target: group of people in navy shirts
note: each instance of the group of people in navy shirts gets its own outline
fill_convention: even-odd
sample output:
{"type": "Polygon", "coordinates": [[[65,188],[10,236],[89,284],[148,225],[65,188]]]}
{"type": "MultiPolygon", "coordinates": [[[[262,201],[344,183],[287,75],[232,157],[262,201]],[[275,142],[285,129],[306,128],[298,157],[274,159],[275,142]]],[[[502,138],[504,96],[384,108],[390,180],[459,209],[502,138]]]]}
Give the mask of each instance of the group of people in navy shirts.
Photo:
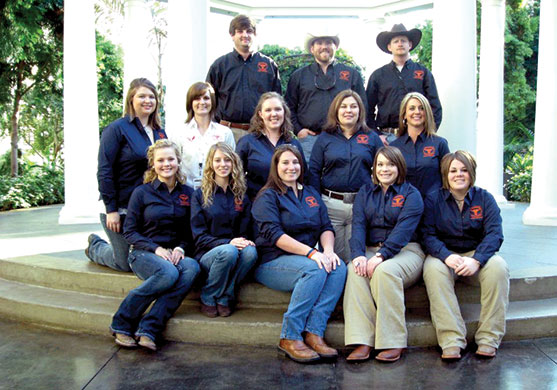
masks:
{"type": "Polygon", "coordinates": [[[124,299],[109,326],[118,345],[156,350],[166,324],[197,280],[200,284],[200,311],[209,317],[233,315],[238,287],[248,276],[271,289],[291,292],[290,304],[284,315],[278,348],[288,357],[300,363],[337,358],[339,352],[324,340],[328,321],[343,293],[345,344],[354,348],[346,358],[350,362],[363,362],[371,357],[384,362],[398,361],[408,341],[403,290],[423,279],[430,302],[431,317],[444,360],[458,360],[467,345],[466,328],[454,289],[456,279],[481,287],[481,312],[475,336],[478,357],[494,357],[504,335],[510,276],[505,262],[497,253],[503,241],[501,213],[492,195],[475,185],[476,161],[467,151],[450,152],[447,140],[435,134],[442,115],[432,73],[409,59],[409,51],[418,44],[422,32],[399,25],[377,37],[378,46],[394,56],[392,62],[371,75],[366,92],[358,71],[333,59],[340,40],[337,35],[308,35],[306,46],[316,62],[293,73],[285,99],[281,96],[276,63],[251,48],[256,32],[255,22],[241,14],[233,19],[229,28],[235,50],[214,62],[205,81],[192,84],[186,95],[187,122],[179,129],[161,129],[157,89],[144,77],[132,81],[125,101],[125,115],[104,129],[100,143],[98,169],[99,190],[107,211],[100,218],[109,242],[91,233],[85,253],[91,261],[121,271],[133,271],[143,282],[124,299]]]}

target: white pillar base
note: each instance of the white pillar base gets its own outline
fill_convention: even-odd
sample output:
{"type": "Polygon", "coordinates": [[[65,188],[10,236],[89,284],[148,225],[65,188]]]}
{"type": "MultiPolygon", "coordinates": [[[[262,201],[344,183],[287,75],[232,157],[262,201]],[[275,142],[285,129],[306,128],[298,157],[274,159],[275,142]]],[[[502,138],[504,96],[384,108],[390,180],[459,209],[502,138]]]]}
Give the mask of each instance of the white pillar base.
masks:
{"type": "Polygon", "coordinates": [[[551,226],[557,226],[557,208],[553,208],[537,207],[530,205],[523,214],[522,218],[522,222],[526,225],[551,226]]]}

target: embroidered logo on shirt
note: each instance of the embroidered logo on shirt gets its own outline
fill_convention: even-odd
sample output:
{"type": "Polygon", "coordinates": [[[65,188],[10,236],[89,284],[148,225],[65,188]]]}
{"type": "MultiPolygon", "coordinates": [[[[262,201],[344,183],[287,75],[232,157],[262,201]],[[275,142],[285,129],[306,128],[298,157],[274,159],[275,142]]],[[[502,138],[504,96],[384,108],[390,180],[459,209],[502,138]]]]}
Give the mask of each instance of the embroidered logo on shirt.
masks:
{"type": "Polygon", "coordinates": [[[181,194],[179,195],[180,205],[183,206],[190,206],[189,197],[189,196],[185,194],[181,194]]]}
{"type": "Polygon", "coordinates": [[[434,157],[435,155],[435,147],[433,146],[427,146],[423,148],[423,157],[434,157]]]}
{"type": "Polygon", "coordinates": [[[159,132],[158,135],[160,139],[165,139],[166,137],[164,133],[163,132],[159,132]]]}
{"type": "Polygon", "coordinates": [[[364,134],[361,134],[357,136],[357,143],[362,144],[368,144],[369,138],[369,136],[364,134]]]}
{"type": "Polygon", "coordinates": [[[345,81],[349,81],[350,73],[350,71],[340,71],[339,73],[339,77],[340,79],[345,81]]]}
{"type": "Polygon", "coordinates": [[[239,212],[243,211],[243,201],[240,199],[234,199],[234,205],[235,203],[234,209],[239,212]]]}
{"type": "Polygon", "coordinates": [[[316,199],[312,196],[309,196],[305,198],[306,202],[309,206],[311,208],[316,207],[320,206],[319,205],[316,199]]]}
{"type": "Polygon", "coordinates": [[[424,71],[422,70],[415,70],[414,73],[414,79],[424,80],[424,71]]]}
{"type": "Polygon", "coordinates": [[[470,209],[470,219],[482,219],[483,217],[483,211],[481,206],[472,206],[470,209]]]}
{"type": "Polygon", "coordinates": [[[266,73],[268,68],[268,64],[265,62],[258,62],[257,67],[258,65],[258,72],[264,72],[266,73]]]}
{"type": "Polygon", "coordinates": [[[392,200],[391,207],[403,207],[405,198],[403,195],[395,195],[392,200]]]}

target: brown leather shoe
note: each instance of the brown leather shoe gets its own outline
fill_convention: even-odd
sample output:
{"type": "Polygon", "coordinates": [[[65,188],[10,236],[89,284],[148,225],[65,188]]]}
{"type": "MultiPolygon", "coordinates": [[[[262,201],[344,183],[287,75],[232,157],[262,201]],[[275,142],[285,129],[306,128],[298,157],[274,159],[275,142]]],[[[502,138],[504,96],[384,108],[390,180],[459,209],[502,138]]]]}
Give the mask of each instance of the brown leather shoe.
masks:
{"type": "Polygon", "coordinates": [[[232,313],[232,309],[228,306],[217,304],[217,311],[219,316],[226,317],[230,316],[232,313]]]}
{"type": "Polygon", "coordinates": [[[140,336],[140,338],[138,342],[139,345],[143,347],[153,351],[157,351],[157,347],[154,341],[150,338],[146,336],[140,336]]]}
{"type": "Polygon", "coordinates": [[[353,363],[362,362],[368,360],[370,357],[371,349],[373,349],[369,346],[365,345],[360,345],[350,353],[350,355],[346,358],[347,362],[353,363]]]}
{"type": "Polygon", "coordinates": [[[476,355],[481,356],[479,357],[491,358],[495,357],[497,352],[496,348],[486,345],[481,344],[480,346],[479,344],[477,351],[476,350],[476,355]]]}
{"type": "Polygon", "coordinates": [[[384,362],[394,362],[400,359],[403,349],[404,348],[395,348],[393,349],[388,349],[384,350],[378,354],[375,358],[377,360],[384,362]]]}
{"type": "Polygon", "coordinates": [[[133,348],[137,347],[137,343],[135,339],[133,337],[120,333],[115,333],[115,343],[123,347],[128,348],[133,348]]]}
{"type": "Polygon", "coordinates": [[[217,307],[215,306],[206,305],[202,303],[200,309],[201,313],[207,316],[207,317],[214,318],[218,316],[217,307]]]}
{"type": "Polygon", "coordinates": [[[442,352],[441,359],[446,360],[457,360],[461,358],[461,348],[456,346],[451,346],[453,347],[448,347],[443,349],[442,352]]]}
{"type": "Polygon", "coordinates": [[[304,342],[299,340],[281,339],[278,346],[278,349],[285,353],[286,356],[295,361],[301,363],[308,363],[313,362],[320,359],[319,354],[307,346],[304,342]]]}
{"type": "Polygon", "coordinates": [[[307,332],[304,339],[305,343],[316,352],[317,352],[320,357],[325,358],[334,358],[338,357],[338,351],[335,349],[327,345],[323,338],[313,333],[307,332]]]}

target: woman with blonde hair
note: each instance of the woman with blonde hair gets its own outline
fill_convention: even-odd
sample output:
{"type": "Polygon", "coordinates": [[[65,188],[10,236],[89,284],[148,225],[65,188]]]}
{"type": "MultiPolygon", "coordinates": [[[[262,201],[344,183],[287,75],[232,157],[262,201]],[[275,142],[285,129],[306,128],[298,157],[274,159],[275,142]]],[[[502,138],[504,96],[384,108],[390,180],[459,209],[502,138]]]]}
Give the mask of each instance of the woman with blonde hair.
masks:
{"type": "Polygon", "coordinates": [[[246,194],[246,185],[241,161],[230,146],[224,143],[218,143],[210,147],[206,160],[201,187],[194,192],[192,200],[192,217],[191,221],[192,231],[195,242],[195,257],[208,276],[201,290],[201,312],[209,317],[221,316],[226,317],[232,313],[237,286],[246,276],[257,260],[257,252],[254,243],[249,239],[252,222],[251,213],[251,203],[246,194]]]}
{"type": "Polygon", "coordinates": [[[403,99],[400,106],[398,138],[389,144],[400,149],[405,159],[407,167],[407,181],[419,190],[423,198],[431,191],[441,187],[440,161],[449,151],[448,143],[446,139],[437,135],[435,122],[430,104],[426,97],[417,92],[410,92],[403,99]]]}
{"type": "MultiPolygon", "coordinates": [[[[265,92],[260,98],[257,106],[251,119],[249,133],[238,141],[236,151],[242,160],[244,169],[246,173],[248,197],[253,200],[268,178],[272,155],[277,147],[284,144],[291,144],[298,148],[304,157],[301,145],[298,140],[294,138],[290,116],[290,111],[282,96],[275,92],[265,92]]],[[[306,170],[305,157],[303,163],[306,170]]]]}
{"type": "Polygon", "coordinates": [[[186,101],[187,118],[184,126],[178,129],[169,130],[170,138],[177,143],[182,154],[182,169],[188,178],[186,184],[194,188],[200,188],[203,172],[203,167],[209,148],[217,142],[224,142],[234,149],[235,145],[234,137],[230,129],[213,121],[216,108],[216,101],[215,92],[213,86],[206,82],[196,82],[188,89],[186,101]]]}
{"type": "Polygon", "coordinates": [[[442,352],[441,358],[445,360],[453,360],[461,358],[461,352],[466,346],[466,338],[467,330],[454,289],[456,279],[472,285],[479,285],[481,290],[481,308],[478,326],[475,332],[476,352],[477,356],[490,358],[494,357],[505,333],[505,318],[508,305],[509,283],[509,271],[503,258],[497,254],[503,242],[502,221],[499,208],[493,196],[484,189],[474,186],[476,175],[476,161],[470,153],[460,150],[444,156],[441,162],[441,170],[443,187],[430,193],[426,199],[422,227],[423,243],[428,254],[425,260],[423,275],[430,303],[431,317],[442,352]]]}
{"type": "Polygon", "coordinates": [[[138,345],[151,350],[157,350],[156,343],[161,336],[167,321],[174,314],[189,291],[200,270],[197,262],[189,256],[193,251],[190,226],[190,201],[193,190],[184,184],[186,178],[180,171],[180,154],[177,145],[168,140],[159,140],[147,150],[149,168],[144,177],[144,184],[135,189],[130,200],[123,234],[132,248],[128,260],[131,269],[144,283],[130,291],[115,314],[110,327],[115,337],[115,342],[119,345],[130,348],[138,345]],[[151,310],[144,314],[152,302],[151,310]]]}
{"type": "Polygon", "coordinates": [[[87,247],[84,252],[88,258],[95,263],[106,266],[119,271],[130,271],[128,264],[129,245],[122,234],[122,228],[125,223],[129,199],[134,189],[142,183],[143,174],[147,168],[147,149],[157,140],[167,138],[165,132],[161,127],[159,115],[159,100],[155,86],[145,78],[139,78],[133,80],[130,84],[126,98],[124,116],[108,125],[103,131],[101,137],[98,158],[98,170],[97,174],[99,190],[107,212],[100,214],[101,223],[110,243],[95,234],[89,235],[87,247]]]}

